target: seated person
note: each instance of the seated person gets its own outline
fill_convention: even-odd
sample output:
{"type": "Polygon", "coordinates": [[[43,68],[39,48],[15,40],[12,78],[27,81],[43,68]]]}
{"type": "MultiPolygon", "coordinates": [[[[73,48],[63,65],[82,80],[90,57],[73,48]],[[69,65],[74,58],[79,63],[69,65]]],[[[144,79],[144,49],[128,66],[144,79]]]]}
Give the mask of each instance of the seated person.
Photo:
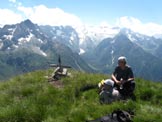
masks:
{"type": "Polygon", "coordinates": [[[131,66],[130,68],[127,64],[126,58],[122,56],[123,57],[119,57],[118,60],[118,65],[115,69],[115,70],[112,75],[112,80],[114,81],[115,85],[115,86],[120,93],[122,97],[128,97],[132,96],[135,88],[134,76],[132,71],[131,66]]]}
{"type": "Polygon", "coordinates": [[[120,97],[118,90],[115,90],[114,87],[114,82],[110,79],[106,79],[108,80],[103,80],[98,84],[100,92],[99,95],[100,99],[100,103],[103,103],[101,104],[106,103],[112,103],[114,101],[119,99],[120,97]]]}

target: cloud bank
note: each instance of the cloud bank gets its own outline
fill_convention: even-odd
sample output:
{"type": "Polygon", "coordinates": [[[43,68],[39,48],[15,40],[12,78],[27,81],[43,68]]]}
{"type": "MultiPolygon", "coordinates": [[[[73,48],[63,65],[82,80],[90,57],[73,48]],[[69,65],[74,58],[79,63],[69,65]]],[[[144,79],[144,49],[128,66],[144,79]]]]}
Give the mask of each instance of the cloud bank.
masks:
{"type": "MultiPolygon", "coordinates": [[[[25,7],[21,4],[16,2],[18,1],[15,0],[8,0],[12,3],[16,5],[17,13],[11,10],[7,9],[0,9],[0,25],[11,24],[20,23],[18,22],[22,21],[26,19],[29,19],[35,23],[39,24],[40,25],[49,25],[53,26],[66,25],[70,25],[74,27],[77,26],[81,27],[80,26],[84,25],[80,18],[74,14],[68,13],[59,8],[49,8],[44,5],[40,5],[32,7],[25,7]]],[[[162,34],[162,25],[150,22],[151,23],[144,23],[139,20],[139,19],[133,17],[123,16],[125,17],[121,17],[116,20],[116,26],[123,28],[128,28],[132,30],[133,31],[141,33],[149,36],[158,35],[162,34]]],[[[105,22],[103,24],[103,22],[99,25],[109,25],[109,27],[113,27],[105,22]]]]}
{"type": "Polygon", "coordinates": [[[132,17],[124,16],[126,17],[122,17],[117,20],[117,25],[122,28],[128,28],[132,30],[132,31],[139,32],[139,33],[151,36],[155,35],[162,34],[162,25],[159,25],[155,23],[150,23],[152,22],[148,23],[142,23],[139,19],[132,17]]]}
{"type": "Polygon", "coordinates": [[[19,22],[23,20],[23,18],[21,14],[16,13],[11,10],[7,9],[0,9],[0,25],[2,26],[8,24],[14,24],[19,22]]]}
{"type": "Polygon", "coordinates": [[[26,16],[25,17],[40,25],[53,25],[51,26],[60,25],[69,25],[76,26],[82,24],[82,23],[79,17],[76,16],[72,14],[64,12],[64,11],[58,8],[47,8],[47,7],[43,5],[39,5],[39,6],[32,7],[28,7],[20,6],[18,8],[19,11],[24,12],[22,13],[26,16]]]}

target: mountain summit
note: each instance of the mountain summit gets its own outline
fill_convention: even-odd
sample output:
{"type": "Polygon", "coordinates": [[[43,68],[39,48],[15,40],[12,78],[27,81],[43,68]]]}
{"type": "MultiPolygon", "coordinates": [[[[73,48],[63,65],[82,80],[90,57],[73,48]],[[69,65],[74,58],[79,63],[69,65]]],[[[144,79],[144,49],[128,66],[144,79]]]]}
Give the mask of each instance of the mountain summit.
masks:
{"type": "Polygon", "coordinates": [[[100,80],[104,78],[108,78],[108,75],[94,74],[86,73],[75,71],[71,71],[73,77],[68,77],[60,81],[63,87],[58,88],[56,84],[51,84],[43,77],[52,71],[38,71],[19,76],[10,80],[9,82],[0,83],[0,109],[1,107],[0,116],[0,122],[13,122],[13,120],[16,122],[69,122],[84,122],[87,120],[95,119],[108,114],[117,109],[131,110],[135,112],[133,122],[162,122],[162,117],[161,115],[162,111],[161,107],[162,101],[162,96],[161,92],[162,84],[143,80],[144,79],[137,79],[136,82],[137,87],[135,93],[137,99],[136,101],[128,100],[126,102],[122,101],[118,101],[110,105],[101,105],[98,98],[98,93],[96,88],[90,90],[86,90],[87,86],[96,86],[100,80]]]}

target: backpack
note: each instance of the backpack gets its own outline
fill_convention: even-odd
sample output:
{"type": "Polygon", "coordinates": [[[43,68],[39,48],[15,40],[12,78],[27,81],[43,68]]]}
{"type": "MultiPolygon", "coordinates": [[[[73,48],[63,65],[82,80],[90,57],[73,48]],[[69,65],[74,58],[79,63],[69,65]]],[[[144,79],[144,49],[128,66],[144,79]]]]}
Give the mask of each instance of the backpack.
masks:
{"type": "Polygon", "coordinates": [[[104,116],[95,120],[85,121],[88,122],[134,122],[130,119],[132,119],[132,116],[129,112],[121,110],[117,110],[115,111],[111,114],[104,116]]]}
{"type": "Polygon", "coordinates": [[[99,99],[101,104],[109,104],[113,102],[114,100],[112,96],[112,93],[108,92],[109,91],[102,90],[99,95],[99,99]]]}

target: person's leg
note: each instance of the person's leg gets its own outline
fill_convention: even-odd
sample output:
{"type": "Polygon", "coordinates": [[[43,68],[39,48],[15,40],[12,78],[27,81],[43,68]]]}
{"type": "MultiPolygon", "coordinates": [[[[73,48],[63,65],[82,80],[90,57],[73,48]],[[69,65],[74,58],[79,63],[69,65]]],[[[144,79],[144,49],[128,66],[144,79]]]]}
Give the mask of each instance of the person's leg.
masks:
{"type": "Polygon", "coordinates": [[[130,92],[133,93],[135,89],[135,81],[130,81],[130,92]]]}
{"type": "Polygon", "coordinates": [[[130,81],[123,84],[123,94],[127,96],[132,95],[135,89],[135,81],[130,81]]]}
{"type": "Polygon", "coordinates": [[[114,100],[116,100],[120,99],[121,96],[118,90],[114,89],[113,88],[112,94],[112,98],[113,96],[114,100]]]}
{"type": "Polygon", "coordinates": [[[128,95],[132,100],[136,101],[136,97],[134,93],[136,83],[135,85],[135,81],[130,81],[130,90],[128,95]]]}

